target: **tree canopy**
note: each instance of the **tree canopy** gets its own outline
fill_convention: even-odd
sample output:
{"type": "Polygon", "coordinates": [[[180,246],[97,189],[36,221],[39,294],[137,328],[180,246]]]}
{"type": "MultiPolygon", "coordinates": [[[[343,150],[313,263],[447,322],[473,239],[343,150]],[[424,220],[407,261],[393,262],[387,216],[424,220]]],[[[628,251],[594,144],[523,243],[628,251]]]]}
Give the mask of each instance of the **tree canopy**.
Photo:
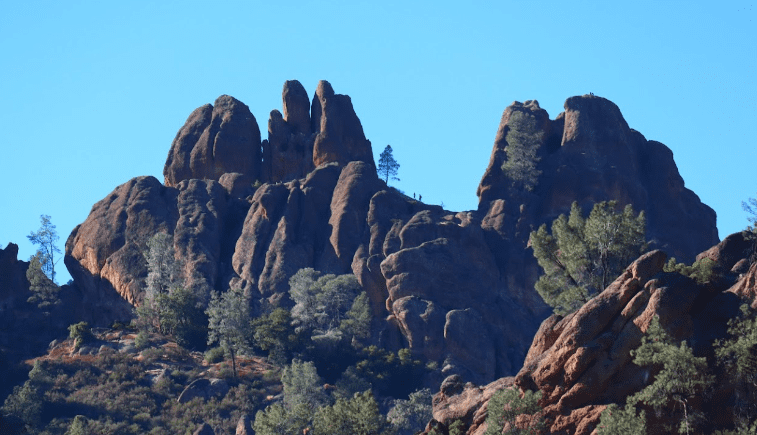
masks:
{"type": "Polygon", "coordinates": [[[545,224],[530,234],[530,242],[535,256],[544,273],[537,282],[535,287],[546,303],[554,308],[555,313],[565,315],[577,309],[612,282],[629,264],[647,249],[647,243],[645,237],[645,217],[643,211],[636,215],[630,203],[620,212],[616,212],[616,201],[596,203],[588,218],[584,218],[577,202],[572,203],[570,216],[561,215],[553,222],[550,235],[545,224]]]}

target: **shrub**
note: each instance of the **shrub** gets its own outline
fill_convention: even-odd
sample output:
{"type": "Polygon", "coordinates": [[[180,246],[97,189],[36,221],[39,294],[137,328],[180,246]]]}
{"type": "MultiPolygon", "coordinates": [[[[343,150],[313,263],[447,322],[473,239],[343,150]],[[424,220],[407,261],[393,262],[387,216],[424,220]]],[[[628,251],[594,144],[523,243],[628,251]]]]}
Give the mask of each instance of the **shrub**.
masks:
{"type": "Polygon", "coordinates": [[[143,330],[141,330],[136,334],[134,342],[135,347],[140,350],[146,349],[150,344],[149,333],[143,330]]]}
{"type": "Polygon", "coordinates": [[[537,404],[542,395],[541,391],[525,391],[522,397],[518,387],[511,387],[496,392],[492,396],[487,406],[487,429],[484,435],[500,435],[504,426],[508,428],[505,434],[538,434],[544,428],[544,420],[535,415],[542,409],[537,404]],[[529,419],[525,424],[521,423],[516,427],[516,418],[521,415],[528,415],[529,419]]]}
{"type": "Polygon", "coordinates": [[[674,272],[691,278],[697,281],[697,283],[702,284],[711,280],[715,275],[715,267],[717,263],[709,258],[706,257],[696,261],[691,266],[687,266],[683,263],[677,263],[676,259],[672,256],[665,265],[663,270],[666,272],[674,272]]]}
{"type": "Polygon", "coordinates": [[[69,333],[69,337],[74,340],[74,349],[78,350],[83,344],[91,342],[95,340],[95,338],[90,329],[87,322],[78,322],[80,323],[73,324],[68,327],[69,333]]]}
{"type": "Polygon", "coordinates": [[[598,435],[646,435],[646,416],[643,410],[637,416],[635,406],[627,404],[624,408],[620,408],[615,404],[611,404],[601,413],[600,422],[597,428],[598,435]]]}
{"type": "Polygon", "coordinates": [[[205,352],[204,357],[205,361],[211,364],[217,363],[223,361],[224,357],[224,352],[223,348],[219,347],[214,347],[209,349],[205,352]]]}

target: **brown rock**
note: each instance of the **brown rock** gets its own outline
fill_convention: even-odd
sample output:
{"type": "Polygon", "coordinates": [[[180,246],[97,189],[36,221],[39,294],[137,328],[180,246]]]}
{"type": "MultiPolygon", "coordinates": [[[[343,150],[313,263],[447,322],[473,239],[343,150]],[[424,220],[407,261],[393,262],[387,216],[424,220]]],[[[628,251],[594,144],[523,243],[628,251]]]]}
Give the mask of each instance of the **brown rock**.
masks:
{"type": "Polygon", "coordinates": [[[285,82],[282,94],[284,118],[285,122],[292,127],[294,134],[299,134],[308,135],[312,132],[310,118],[310,104],[308,94],[298,80],[290,80],[285,82]]]}
{"type": "Polygon", "coordinates": [[[164,168],[165,184],[171,187],[177,186],[181,181],[194,178],[198,179],[219,180],[224,173],[235,172],[242,174],[252,181],[260,178],[261,144],[258,124],[246,105],[226,94],[216,100],[214,106],[205,105],[193,112],[178,133],[172,145],[164,168]]]}
{"type": "MultiPolygon", "coordinates": [[[[543,395],[541,402],[551,434],[590,434],[595,429],[601,414],[608,403],[624,404],[626,397],[641,390],[653,380],[647,367],[633,365],[630,351],[640,346],[642,336],[655,316],[659,317],[662,326],[675,340],[687,340],[698,357],[710,353],[713,341],[725,336],[726,324],[738,311],[738,302],[731,292],[756,286],[747,276],[743,276],[736,287],[724,293],[725,287],[713,288],[713,283],[698,285],[695,281],[676,273],[663,273],[666,255],[661,251],[652,251],[639,258],[611,285],[577,311],[565,317],[553,316],[543,322],[534,339],[523,366],[513,382],[523,390],[540,390],[543,395]]],[[[734,256],[724,255],[727,249],[706,251],[721,262],[717,265],[724,271],[734,260],[734,256]]],[[[716,394],[728,398],[730,386],[717,386],[716,394]]],[[[434,409],[447,409],[449,399],[434,401],[434,409]]],[[[480,425],[472,424],[468,433],[484,433],[480,425]]],[[[708,410],[714,415],[727,414],[727,409],[708,410]]],[[[485,415],[473,420],[483,422],[485,415]]],[[[466,415],[464,409],[457,414],[466,415]]]]}
{"type": "Polygon", "coordinates": [[[173,234],[178,260],[183,263],[188,286],[207,292],[215,287],[221,258],[221,237],[227,204],[225,191],[218,183],[198,180],[183,181],[176,188],[164,187],[154,177],[138,177],[118,187],[107,197],[94,205],[86,221],[75,228],[66,243],[65,264],[84,296],[83,304],[92,307],[93,322],[109,324],[117,319],[126,320],[131,318],[131,306],[140,304],[143,293],[143,284],[147,271],[144,255],[147,240],[159,231],[173,234]]]}
{"type": "Polygon", "coordinates": [[[311,107],[311,117],[312,131],[317,133],[315,140],[313,152],[313,163],[316,167],[322,164],[335,162],[343,165],[351,161],[359,160],[373,165],[373,156],[370,142],[365,137],[360,121],[355,113],[349,96],[334,93],[333,89],[329,82],[321,80],[318,85],[311,107]]]}
{"type": "Polygon", "coordinates": [[[243,414],[240,418],[236,427],[235,435],[252,435],[254,434],[252,426],[253,421],[253,417],[249,414],[243,414]]]}
{"type": "Polygon", "coordinates": [[[495,392],[513,385],[514,378],[501,378],[483,387],[478,387],[470,383],[463,385],[460,377],[450,376],[442,383],[442,390],[433,396],[433,419],[447,427],[456,420],[462,420],[469,429],[468,433],[473,434],[483,424],[486,418],[486,405],[491,397],[495,392]]]}
{"type": "Polygon", "coordinates": [[[716,245],[696,256],[696,260],[700,260],[703,258],[708,258],[719,264],[722,271],[730,271],[740,260],[748,259],[754,243],[749,237],[746,232],[739,232],[730,235],[716,245]]]}

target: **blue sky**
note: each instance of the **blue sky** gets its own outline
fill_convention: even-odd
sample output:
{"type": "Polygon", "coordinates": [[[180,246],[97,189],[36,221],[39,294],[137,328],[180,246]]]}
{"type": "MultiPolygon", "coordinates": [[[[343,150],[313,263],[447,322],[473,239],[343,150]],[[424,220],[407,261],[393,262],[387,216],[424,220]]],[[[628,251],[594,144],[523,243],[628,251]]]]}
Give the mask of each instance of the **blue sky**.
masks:
{"type": "MultiPolygon", "coordinates": [[[[591,92],[616,102],[631,127],[671,148],[686,185],[717,212],[721,239],[748,224],[740,202],[757,195],[755,176],[757,124],[757,12],[752,1],[689,2],[667,1],[602,2],[426,2],[292,1],[288,2],[100,1],[38,2],[6,2],[0,14],[0,121],[3,157],[0,172],[0,248],[12,241],[20,245],[23,260],[35,252],[25,236],[38,228],[40,214],[50,214],[61,237],[61,249],[72,228],[85,220],[93,204],[134,176],[153,175],[162,181],[162,169],[172,140],[192,110],[226,93],[247,103],[265,133],[269,111],[281,108],[281,90],[285,80],[299,79],[311,97],[319,79],[329,80],[337,93],[349,94],[376,156],[390,143],[401,166],[397,187],[454,211],[476,208],[475,191],[488,161],[502,110],[515,100],[537,99],[554,120],[568,97],[591,92]]],[[[60,282],[69,279],[60,262],[60,282]]]]}

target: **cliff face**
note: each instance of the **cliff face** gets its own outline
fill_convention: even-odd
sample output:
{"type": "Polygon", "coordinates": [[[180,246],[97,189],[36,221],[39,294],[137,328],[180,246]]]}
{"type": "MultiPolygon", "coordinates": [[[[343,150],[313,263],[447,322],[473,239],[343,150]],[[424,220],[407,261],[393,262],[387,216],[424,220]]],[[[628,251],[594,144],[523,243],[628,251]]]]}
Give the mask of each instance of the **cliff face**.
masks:
{"type": "Polygon", "coordinates": [[[552,121],[536,102],[516,103],[505,110],[489,165],[478,190],[481,205],[476,211],[452,212],[416,201],[386,186],[376,175],[371,148],[348,96],[335,94],[329,82],[320,82],[308,110],[306,90],[296,81],[287,81],[283,91],[283,113],[271,111],[267,140],[260,141],[256,121],[245,106],[227,95],[193,112],[174,140],[164,169],[165,185],[150,176],[130,180],[94,206],[88,219],[73,231],[66,244],[66,265],[102,322],[130,316],[130,306],[141,303],[146,267],[143,253],[147,239],[159,230],[173,235],[177,255],[184,263],[186,277],[192,287],[206,290],[239,287],[257,297],[287,304],[288,279],[301,268],[309,266],[328,273],[354,273],[371,298],[375,322],[374,341],[388,348],[410,347],[416,355],[439,363],[441,377],[457,373],[464,379],[482,383],[518,371],[534,333],[549,311],[533,288],[538,271],[527,244],[529,231],[567,211],[574,198],[588,207],[591,202],[613,198],[647,211],[649,233],[680,258],[688,259],[717,241],[714,213],[683,185],[668,148],[629,129],[616,107],[609,101],[593,97],[573,97],[566,102],[566,112],[552,121]],[[533,192],[513,192],[501,171],[510,114],[516,110],[533,112],[546,134],[539,151],[542,176],[533,192]]]}

